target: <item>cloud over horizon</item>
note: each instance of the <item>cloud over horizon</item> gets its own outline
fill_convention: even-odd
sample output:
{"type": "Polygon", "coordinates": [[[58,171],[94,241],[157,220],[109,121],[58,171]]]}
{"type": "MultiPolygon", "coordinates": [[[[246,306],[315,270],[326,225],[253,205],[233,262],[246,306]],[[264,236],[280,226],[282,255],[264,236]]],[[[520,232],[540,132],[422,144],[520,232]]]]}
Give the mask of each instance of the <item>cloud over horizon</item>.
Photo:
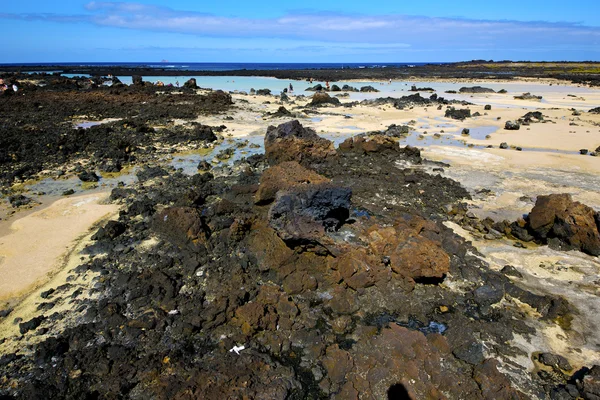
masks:
{"type": "MultiPolygon", "coordinates": [[[[442,51],[517,51],[522,53],[554,50],[563,52],[567,55],[572,51],[588,52],[591,59],[600,59],[600,27],[583,25],[571,22],[488,20],[395,14],[391,15],[366,15],[325,12],[294,12],[274,18],[250,18],[215,15],[131,2],[91,2],[86,4],[82,13],[74,14],[26,13],[22,14],[0,13],[0,19],[52,22],[64,24],[85,24],[103,28],[113,28],[144,32],[187,35],[207,39],[275,39],[294,41],[297,46],[304,42],[331,43],[332,48],[361,48],[367,53],[389,50],[434,51],[438,48],[442,51]]],[[[138,44],[149,46],[151,42],[138,44]]]]}

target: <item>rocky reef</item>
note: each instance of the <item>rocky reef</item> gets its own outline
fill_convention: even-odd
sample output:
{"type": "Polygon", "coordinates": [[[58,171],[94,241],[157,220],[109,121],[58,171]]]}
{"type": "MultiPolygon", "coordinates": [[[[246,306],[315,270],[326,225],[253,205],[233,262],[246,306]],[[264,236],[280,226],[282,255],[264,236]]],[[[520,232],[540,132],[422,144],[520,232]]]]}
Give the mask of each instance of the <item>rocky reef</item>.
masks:
{"type": "MultiPolygon", "coordinates": [[[[556,354],[535,355],[535,371],[513,360],[530,356],[511,342],[534,334],[531,318],[559,324],[568,319],[572,308],[562,297],[536,294],[521,286],[510,274],[491,270],[472,246],[444,224],[470,195],[457,183],[434,172],[445,166],[422,159],[418,148],[402,147],[388,135],[360,136],[348,139],[338,147],[295,120],[267,128],[264,153],[236,161],[231,174],[205,172],[191,176],[158,168],[139,171],[139,184],[112,190],[111,201],[123,206],[118,218],[101,227],[86,252],[93,257],[72,271],[73,276],[93,276],[89,289],[66,298],[64,286],[46,293],[45,303],[36,319],[20,322],[21,336],[5,339],[24,344],[0,357],[0,395],[4,399],[66,398],[71,399],[189,399],[198,398],[315,399],[402,398],[459,399],[594,398],[598,396],[598,368],[577,370],[556,354]],[[55,305],[69,302],[73,310],[52,312],[55,305]]],[[[540,238],[554,238],[594,254],[598,243],[584,238],[597,217],[583,206],[562,197],[539,200],[527,223],[540,238]],[[564,208],[576,210],[575,229],[568,225],[564,208]],[[564,238],[569,228],[579,241],[564,238]]]]}

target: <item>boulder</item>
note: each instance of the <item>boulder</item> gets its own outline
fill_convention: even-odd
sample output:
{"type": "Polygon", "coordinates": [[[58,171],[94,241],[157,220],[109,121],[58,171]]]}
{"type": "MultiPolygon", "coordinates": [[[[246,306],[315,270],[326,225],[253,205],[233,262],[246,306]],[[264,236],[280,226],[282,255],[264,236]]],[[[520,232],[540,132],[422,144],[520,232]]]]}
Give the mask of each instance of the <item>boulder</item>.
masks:
{"type": "Polygon", "coordinates": [[[513,96],[515,99],[524,100],[541,101],[542,97],[543,96],[539,96],[533,95],[531,93],[527,92],[517,96],[513,96]]]}
{"type": "Polygon", "coordinates": [[[590,113],[596,114],[600,114],[600,107],[595,107],[597,108],[590,109],[589,112],[590,113]]]}
{"type": "Polygon", "coordinates": [[[306,88],[305,91],[314,91],[316,92],[321,91],[326,89],[320,84],[314,85],[316,86],[306,88]]]}
{"type": "Polygon", "coordinates": [[[342,86],[342,91],[348,92],[346,91],[354,92],[358,92],[358,89],[355,88],[346,84],[342,86]]]}
{"type": "Polygon", "coordinates": [[[463,120],[471,117],[471,111],[468,109],[456,109],[453,107],[446,109],[445,116],[446,118],[450,118],[458,120],[463,120]]]}
{"type": "Polygon", "coordinates": [[[438,283],[444,279],[449,270],[450,264],[450,256],[442,249],[437,228],[435,224],[420,217],[411,217],[398,220],[393,227],[383,227],[376,225],[370,228],[366,234],[368,243],[372,253],[388,260],[391,268],[396,274],[415,281],[425,283],[438,283]]]}
{"type": "Polygon", "coordinates": [[[194,89],[198,89],[197,82],[195,78],[190,78],[189,80],[184,83],[183,87],[185,88],[194,89]]]}
{"type": "Polygon", "coordinates": [[[506,121],[504,129],[507,130],[518,130],[520,129],[520,125],[518,122],[512,121],[506,121]]]}
{"type": "Polygon", "coordinates": [[[134,86],[140,86],[144,85],[144,83],[141,76],[137,75],[133,75],[135,76],[132,76],[132,82],[134,86]]]}
{"type": "Polygon", "coordinates": [[[350,212],[352,191],[348,188],[337,187],[329,184],[321,184],[315,185],[311,184],[284,191],[278,192],[276,199],[269,211],[269,224],[283,240],[289,243],[316,242],[328,231],[336,231],[348,219],[350,212]]]}
{"type": "Polygon", "coordinates": [[[292,113],[283,106],[280,106],[276,112],[272,113],[268,113],[269,116],[273,118],[282,117],[288,117],[292,115],[292,113]]]}
{"type": "Polygon", "coordinates": [[[82,171],[78,176],[79,179],[83,182],[98,182],[100,179],[96,173],[92,171],[82,171]]]}
{"type": "Polygon", "coordinates": [[[369,86],[364,86],[360,88],[360,92],[366,92],[373,93],[378,92],[380,91],[372,86],[368,85],[369,86]]]}
{"type": "Polygon", "coordinates": [[[311,170],[305,168],[295,161],[290,161],[268,168],[261,176],[259,188],[255,196],[255,200],[257,204],[264,204],[272,202],[276,198],[276,194],[280,191],[313,184],[320,184],[330,182],[328,179],[311,170]]]}
{"type": "Polygon", "coordinates": [[[487,104],[489,105],[485,105],[484,107],[484,110],[488,111],[491,110],[492,106],[491,108],[491,105],[487,104]]]}
{"type": "Polygon", "coordinates": [[[227,106],[233,104],[232,95],[221,90],[217,90],[209,93],[205,96],[206,98],[205,102],[212,105],[217,106],[227,106]]]}
{"type": "Polygon", "coordinates": [[[17,194],[19,195],[13,195],[9,196],[9,202],[13,208],[17,208],[30,204],[32,201],[32,199],[21,194],[17,194]]]}
{"type": "Polygon", "coordinates": [[[535,112],[529,112],[519,119],[521,121],[529,123],[534,122],[539,122],[544,120],[543,114],[542,113],[538,111],[533,111],[535,112]]]}
{"type": "Polygon", "coordinates": [[[213,131],[212,127],[205,125],[199,125],[194,128],[191,136],[192,136],[194,140],[210,142],[215,142],[218,138],[213,131]]]}
{"type": "Polygon", "coordinates": [[[183,247],[188,246],[197,247],[206,243],[210,234],[208,226],[204,223],[199,211],[195,208],[189,207],[170,207],[156,214],[153,219],[152,224],[153,229],[161,236],[177,246],[183,247]]]}
{"type": "Polygon", "coordinates": [[[283,102],[290,102],[290,99],[288,95],[284,92],[282,92],[280,96],[280,101],[283,102]]]}
{"type": "Polygon", "coordinates": [[[341,88],[337,85],[334,84],[333,86],[332,84],[331,91],[336,92],[342,91],[341,90],[341,88]]]}
{"type": "Polygon", "coordinates": [[[266,89],[260,89],[256,91],[256,95],[268,96],[271,95],[271,91],[272,90],[264,88],[266,89]]]}
{"type": "Polygon", "coordinates": [[[499,146],[500,149],[508,149],[509,147],[507,143],[506,142],[502,142],[499,146]]]}
{"type": "Polygon", "coordinates": [[[91,240],[100,240],[107,239],[112,240],[124,233],[126,229],[126,225],[118,221],[108,221],[106,225],[102,227],[92,236],[91,240]]]}
{"type": "Polygon", "coordinates": [[[329,96],[329,94],[325,92],[319,92],[314,94],[311,101],[308,105],[309,106],[319,106],[327,104],[331,104],[337,106],[341,105],[341,103],[339,99],[334,97],[329,96]]]}
{"type": "Polygon", "coordinates": [[[208,171],[212,168],[211,164],[205,160],[201,160],[203,161],[200,161],[197,167],[198,170],[203,172],[208,171]]]}
{"type": "Polygon", "coordinates": [[[600,399],[600,366],[595,365],[583,376],[582,388],[584,399],[595,400],[600,399]]]}
{"type": "Polygon", "coordinates": [[[386,129],[385,134],[387,136],[398,138],[402,137],[406,137],[409,133],[410,129],[410,127],[406,125],[401,125],[401,126],[393,124],[386,129]]]}
{"type": "Polygon", "coordinates": [[[553,239],[558,241],[563,248],[570,249],[576,249],[595,256],[600,255],[600,235],[597,224],[598,216],[592,208],[578,202],[573,201],[570,194],[553,194],[545,196],[538,196],[536,203],[528,217],[528,228],[533,236],[545,243],[553,239]]]}
{"type": "Polygon", "coordinates": [[[370,136],[358,135],[347,139],[339,145],[339,150],[343,152],[371,153],[387,151],[391,151],[396,152],[400,151],[399,143],[391,138],[383,135],[376,135],[370,136]]]}
{"type": "Polygon", "coordinates": [[[471,87],[461,87],[459,90],[460,93],[494,93],[496,92],[492,89],[479,86],[475,86],[471,87]]]}
{"type": "Polygon", "coordinates": [[[276,127],[272,126],[268,127],[264,142],[265,154],[268,162],[272,165],[287,161],[296,161],[305,166],[315,162],[322,161],[328,157],[335,156],[336,153],[332,142],[317,135],[313,129],[304,127],[296,120],[279,125],[276,127]]]}

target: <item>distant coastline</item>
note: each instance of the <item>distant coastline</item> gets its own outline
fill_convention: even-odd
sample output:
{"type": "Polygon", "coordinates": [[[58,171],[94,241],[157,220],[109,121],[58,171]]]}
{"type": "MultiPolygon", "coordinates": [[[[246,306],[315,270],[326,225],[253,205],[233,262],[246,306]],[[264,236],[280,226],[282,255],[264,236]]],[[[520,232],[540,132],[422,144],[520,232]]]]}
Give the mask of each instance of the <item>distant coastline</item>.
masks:
{"type": "Polygon", "coordinates": [[[98,76],[116,75],[123,76],[129,75],[152,76],[259,76],[299,80],[307,79],[336,81],[354,79],[371,79],[378,80],[416,78],[474,79],[512,79],[517,77],[558,79],[593,86],[600,86],[600,62],[550,62],[502,61],[498,62],[479,60],[465,62],[449,63],[304,63],[296,64],[282,63],[60,63],[0,64],[0,73],[43,73],[76,74],[98,76]]]}

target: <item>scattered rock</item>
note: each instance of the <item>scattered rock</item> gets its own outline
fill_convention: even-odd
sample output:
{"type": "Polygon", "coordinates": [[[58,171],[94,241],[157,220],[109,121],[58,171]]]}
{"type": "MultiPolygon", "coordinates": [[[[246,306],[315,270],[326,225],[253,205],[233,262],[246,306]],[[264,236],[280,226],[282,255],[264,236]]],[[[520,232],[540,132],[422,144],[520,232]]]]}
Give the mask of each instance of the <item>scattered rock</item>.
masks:
{"type": "Polygon", "coordinates": [[[526,100],[541,101],[542,97],[543,96],[539,96],[533,95],[532,94],[528,92],[526,93],[521,94],[523,95],[513,96],[516,99],[522,100],[526,100]]]}
{"type": "Polygon", "coordinates": [[[100,178],[95,172],[91,171],[84,171],[78,175],[78,178],[83,182],[97,182],[101,179],[100,178]]]}
{"type": "Polygon", "coordinates": [[[360,92],[366,92],[373,93],[378,92],[380,91],[372,86],[368,85],[369,86],[364,86],[360,88],[360,92]]]}
{"type": "Polygon", "coordinates": [[[507,130],[518,130],[520,129],[520,125],[518,122],[512,121],[506,121],[504,129],[507,130]]]}
{"type": "Polygon", "coordinates": [[[458,120],[463,120],[471,117],[471,111],[468,109],[456,109],[453,107],[446,109],[445,116],[446,118],[450,118],[458,120]]]}
{"type": "Polygon", "coordinates": [[[32,199],[21,194],[17,194],[19,195],[12,195],[8,197],[9,202],[13,208],[17,208],[28,205],[33,201],[32,199]]]}

